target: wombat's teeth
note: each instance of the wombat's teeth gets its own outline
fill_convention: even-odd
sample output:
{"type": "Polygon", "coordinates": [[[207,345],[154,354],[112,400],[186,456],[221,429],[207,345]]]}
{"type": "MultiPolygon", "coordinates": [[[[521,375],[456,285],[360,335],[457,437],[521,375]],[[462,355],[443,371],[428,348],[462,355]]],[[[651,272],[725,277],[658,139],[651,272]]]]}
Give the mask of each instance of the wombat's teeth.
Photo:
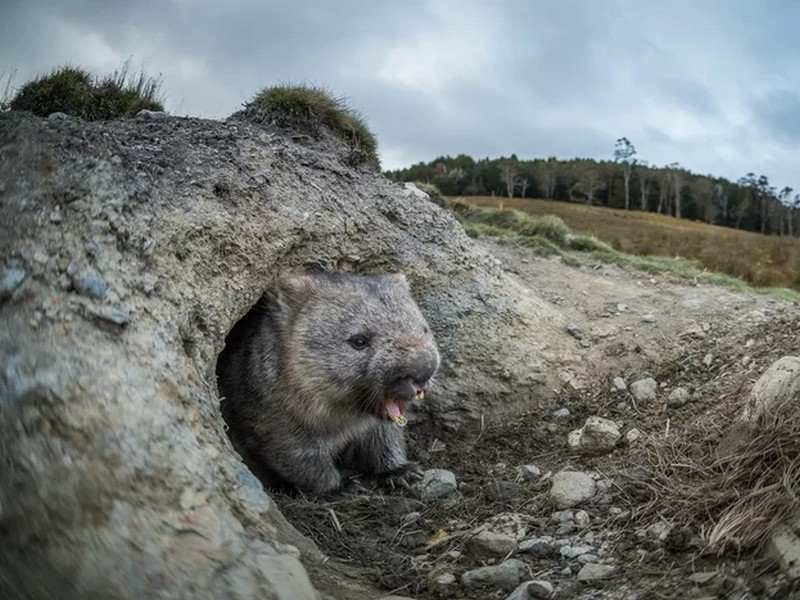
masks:
{"type": "Polygon", "coordinates": [[[407,423],[408,422],[406,417],[405,416],[401,414],[401,415],[390,416],[390,419],[394,422],[399,426],[401,427],[405,427],[407,423]]]}
{"type": "Polygon", "coordinates": [[[424,390],[418,390],[415,395],[415,399],[420,400],[424,399],[425,398],[425,394],[424,390]]]}

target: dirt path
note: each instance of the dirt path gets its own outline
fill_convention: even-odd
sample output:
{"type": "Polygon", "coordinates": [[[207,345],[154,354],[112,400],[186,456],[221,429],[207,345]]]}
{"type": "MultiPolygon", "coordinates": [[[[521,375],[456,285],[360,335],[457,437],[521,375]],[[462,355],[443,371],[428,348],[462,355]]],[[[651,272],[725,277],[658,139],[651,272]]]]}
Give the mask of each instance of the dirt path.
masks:
{"type": "Polygon", "coordinates": [[[411,455],[426,467],[452,470],[458,481],[458,492],[439,499],[422,498],[413,490],[374,491],[321,505],[296,499],[278,498],[286,515],[318,542],[325,551],[343,561],[345,570],[355,578],[408,598],[507,599],[518,580],[542,580],[554,590],[553,598],[673,599],[690,598],[800,598],[800,593],[769,562],[752,553],[713,555],[705,550],[696,520],[681,522],[668,497],[660,497],[644,467],[651,462],[653,449],[695,446],[700,454],[713,449],[756,378],[778,357],[799,352],[800,306],[755,293],[740,293],[578,258],[578,264],[566,264],[559,258],[541,258],[532,250],[481,241],[521,283],[565,315],[573,342],[560,358],[562,373],[569,383],[558,393],[557,406],[541,407],[506,422],[485,422],[480,430],[460,439],[423,439],[411,431],[411,455]],[[589,457],[571,454],[567,447],[568,434],[594,414],[614,421],[623,437],[616,449],[604,455],[589,457]],[[551,495],[554,474],[562,469],[584,472],[597,488],[590,500],[558,512],[551,495]],[[615,376],[629,384],[649,376],[657,380],[656,400],[645,404],[611,384],[615,376]],[[678,387],[687,390],[686,402],[672,403],[666,399],[678,387]],[[502,569],[506,573],[475,575],[474,568],[502,569]],[[480,577],[498,578],[483,584],[480,577]],[[507,572],[519,567],[519,577],[507,572]]]}

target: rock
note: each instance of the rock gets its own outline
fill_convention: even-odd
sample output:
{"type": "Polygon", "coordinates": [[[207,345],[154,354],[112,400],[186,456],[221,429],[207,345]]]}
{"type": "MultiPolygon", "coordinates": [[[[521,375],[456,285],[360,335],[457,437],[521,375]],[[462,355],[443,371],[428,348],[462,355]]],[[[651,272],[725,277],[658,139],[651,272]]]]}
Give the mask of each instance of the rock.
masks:
{"type": "Polygon", "coordinates": [[[616,308],[617,312],[622,313],[627,312],[629,308],[627,304],[623,303],[617,303],[616,308]]]}
{"type": "Polygon", "coordinates": [[[646,323],[656,323],[658,319],[655,315],[651,313],[646,314],[642,316],[642,321],[646,323]]]}
{"type": "Polygon", "coordinates": [[[647,528],[646,533],[647,537],[656,541],[663,542],[667,537],[672,529],[672,526],[668,523],[661,521],[659,521],[652,524],[647,528]]]}
{"type": "Polygon", "coordinates": [[[481,531],[476,535],[469,539],[467,546],[472,555],[480,557],[503,557],[516,551],[518,547],[517,541],[513,538],[507,535],[488,531],[481,531]]]}
{"type": "Polygon", "coordinates": [[[669,407],[677,408],[683,406],[689,401],[690,397],[690,393],[686,388],[682,387],[677,387],[668,395],[667,403],[669,407]]]}
{"type": "Polygon", "coordinates": [[[710,367],[714,359],[714,355],[710,353],[707,353],[704,357],[702,362],[706,367],[710,367]]]}
{"type": "Polygon", "coordinates": [[[147,109],[141,109],[135,116],[136,119],[154,120],[166,119],[169,116],[167,112],[163,111],[155,111],[147,109]]]}
{"type": "Polygon", "coordinates": [[[571,559],[576,558],[582,555],[590,553],[595,551],[595,547],[584,545],[572,546],[563,546],[559,549],[559,553],[565,558],[571,559]]]}
{"type": "Polygon", "coordinates": [[[529,598],[540,599],[548,599],[552,597],[554,592],[554,586],[549,581],[543,580],[534,580],[529,582],[528,589],[529,598]]]}
{"type": "Polygon", "coordinates": [[[67,272],[70,277],[72,284],[76,291],[84,295],[100,299],[104,297],[108,289],[108,285],[94,269],[86,269],[79,271],[73,268],[71,273],[69,268],[67,272]]]}
{"type": "Polygon", "coordinates": [[[577,339],[582,339],[583,335],[582,331],[579,325],[573,323],[569,323],[566,328],[567,332],[573,337],[577,339]]]}
{"type": "Polygon", "coordinates": [[[795,519],[793,524],[785,524],[778,527],[771,537],[767,544],[766,551],[767,555],[778,561],[781,567],[791,579],[800,579],[800,514],[798,514],[795,519]]]}
{"type": "Polygon", "coordinates": [[[541,472],[538,466],[531,464],[525,464],[527,465],[522,465],[517,468],[518,480],[534,481],[539,479],[541,475],[541,472]]]}
{"type": "Polygon", "coordinates": [[[551,413],[554,419],[559,421],[568,419],[571,415],[571,414],[568,408],[564,407],[556,410],[551,413]]]}
{"type": "Polygon", "coordinates": [[[461,582],[465,587],[470,588],[484,586],[496,589],[509,589],[518,585],[521,579],[522,573],[526,571],[524,563],[517,559],[510,559],[499,565],[487,566],[467,571],[461,575],[461,582]]]}
{"type": "Polygon", "coordinates": [[[623,392],[627,390],[627,385],[625,381],[622,377],[614,377],[612,381],[612,386],[614,390],[619,392],[623,392]]]}
{"type": "Polygon", "coordinates": [[[577,557],[578,562],[583,563],[581,564],[596,563],[598,560],[598,554],[587,553],[586,554],[582,554],[577,557]]]}
{"type": "Polygon", "coordinates": [[[633,382],[630,386],[630,391],[637,402],[654,402],[657,397],[657,382],[652,378],[645,378],[633,382]]]}
{"type": "Polygon", "coordinates": [[[596,455],[605,454],[613,450],[620,439],[621,434],[617,426],[613,421],[597,416],[592,416],[587,418],[583,427],[579,430],[574,431],[569,434],[568,443],[570,449],[588,455],[596,455]]]}
{"type": "Polygon", "coordinates": [[[591,520],[589,515],[586,511],[582,510],[577,510],[575,514],[574,520],[576,525],[579,529],[584,529],[589,526],[591,520]]]}
{"type": "Polygon", "coordinates": [[[574,520],[574,512],[571,510],[561,510],[555,512],[551,514],[551,520],[552,520],[558,523],[563,523],[574,520]]]}
{"type": "Polygon", "coordinates": [[[427,579],[428,591],[434,594],[446,595],[448,590],[456,584],[457,580],[456,576],[452,573],[448,571],[438,570],[433,570],[428,575],[427,579]]]}
{"type": "Polygon", "coordinates": [[[450,471],[442,469],[430,469],[423,472],[423,477],[419,485],[419,490],[421,499],[426,500],[430,500],[445,497],[457,491],[457,484],[455,475],[450,471]]]}
{"type": "Polygon", "coordinates": [[[132,320],[132,315],[123,309],[116,307],[104,305],[100,306],[92,304],[86,304],[83,311],[89,316],[101,321],[110,323],[121,327],[129,324],[132,320]]]}
{"type": "Polygon", "coordinates": [[[553,584],[545,580],[533,580],[524,582],[517,587],[510,595],[506,597],[506,600],[520,600],[543,599],[548,599],[552,597],[554,590],[553,584]]]}
{"type": "Polygon", "coordinates": [[[48,116],[48,120],[51,121],[60,121],[69,119],[69,117],[66,113],[57,111],[56,112],[50,113],[48,116]]]}
{"type": "Polygon", "coordinates": [[[550,498],[555,507],[559,509],[571,508],[592,498],[595,494],[597,489],[595,480],[589,475],[583,472],[573,471],[560,471],[553,476],[552,481],[552,486],[550,492],[550,498]]]}
{"type": "Polygon", "coordinates": [[[580,570],[577,575],[577,579],[580,581],[590,581],[608,579],[616,570],[614,566],[594,563],[586,563],[580,570]]]}
{"type": "Polygon", "coordinates": [[[550,556],[554,551],[551,538],[547,537],[540,538],[534,538],[522,541],[519,545],[519,551],[527,553],[537,558],[544,558],[550,556]]]}
{"type": "Polygon", "coordinates": [[[523,539],[527,532],[527,527],[526,523],[531,518],[518,513],[500,513],[489,518],[484,525],[484,529],[495,533],[502,534],[511,538],[516,541],[523,539]]]}
{"type": "Polygon", "coordinates": [[[637,442],[641,437],[641,431],[636,428],[631,428],[625,435],[626,441],[629,445],[637,442]]]}
{"type": "Polygon", "coordinates": [[[719,444],[717,451],[721,458],[732,456],[745,446],[757,435],[759,430],[783,419],[787,409],[800,395],[800,356],[785,356],[773,363],[754,384],[741,414],[729,431],[725,434],[719,444]]]}
{"type": "Polygon", "coordinates": [[[24,280],[26,276],[26,272],[20,263],[13,262],[5,265],[0,276],[0,302],[10,297],[16,289],[24,280]]]}

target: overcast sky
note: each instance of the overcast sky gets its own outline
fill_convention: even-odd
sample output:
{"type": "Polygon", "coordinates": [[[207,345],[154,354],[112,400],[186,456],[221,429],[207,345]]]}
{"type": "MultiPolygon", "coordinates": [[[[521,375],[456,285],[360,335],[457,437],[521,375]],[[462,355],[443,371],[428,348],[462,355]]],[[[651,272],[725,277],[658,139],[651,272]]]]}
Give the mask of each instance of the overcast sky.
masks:
{"type": "Polygon", "coordinates": [[[0,0],[0,75],[16,71],[16,83],[66,62],[106,74],[132,56],[134,66],[162,76],[168,111],[217,119],[231,114],[263,86],[281,82],[320,84],[331,88],[363,112],[379,140],[383,167],[395,168],[447,154],[465,153],[477,157],[517,154],[520,158],[576,156],[611,159],[616,138],[626,135],[638,149],[640,158],[661,166],[676,161],[695,172],[722,175],[734,180],[750,171],[767,175],[776,186],[800,186],[800,1],[774,0],[766,3],[743,0],[548,0],[347,0],[0,0]]]}

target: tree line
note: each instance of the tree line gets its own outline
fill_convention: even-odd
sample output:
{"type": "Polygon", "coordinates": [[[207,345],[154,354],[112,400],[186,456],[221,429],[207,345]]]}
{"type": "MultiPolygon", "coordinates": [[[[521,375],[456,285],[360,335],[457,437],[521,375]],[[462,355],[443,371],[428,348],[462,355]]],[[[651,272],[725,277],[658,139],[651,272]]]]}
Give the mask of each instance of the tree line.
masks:
{"type": "Polygon", "coordinates": [[[658,167],[635,158],[636,149],[627,138],[620,138],[614,147],[613,160],[601,161],[583,158],[560,160],[555,158],[520,160],[514,153],[509,157],[474,159],[468,155],[441,156],[427,163],[421,162],[410,167],[386,172],[387,177],[396,181],[417,181],[434,184],[447,196],[500,196],[569,201],[623,209],[647,211],[729,227],[768,234],[800,237],[800,195],[788,186],[780,190],[770,184],[768,177],[749,173],[735,182],[719,177],[695,174],[676,163],[658,167]]]}

